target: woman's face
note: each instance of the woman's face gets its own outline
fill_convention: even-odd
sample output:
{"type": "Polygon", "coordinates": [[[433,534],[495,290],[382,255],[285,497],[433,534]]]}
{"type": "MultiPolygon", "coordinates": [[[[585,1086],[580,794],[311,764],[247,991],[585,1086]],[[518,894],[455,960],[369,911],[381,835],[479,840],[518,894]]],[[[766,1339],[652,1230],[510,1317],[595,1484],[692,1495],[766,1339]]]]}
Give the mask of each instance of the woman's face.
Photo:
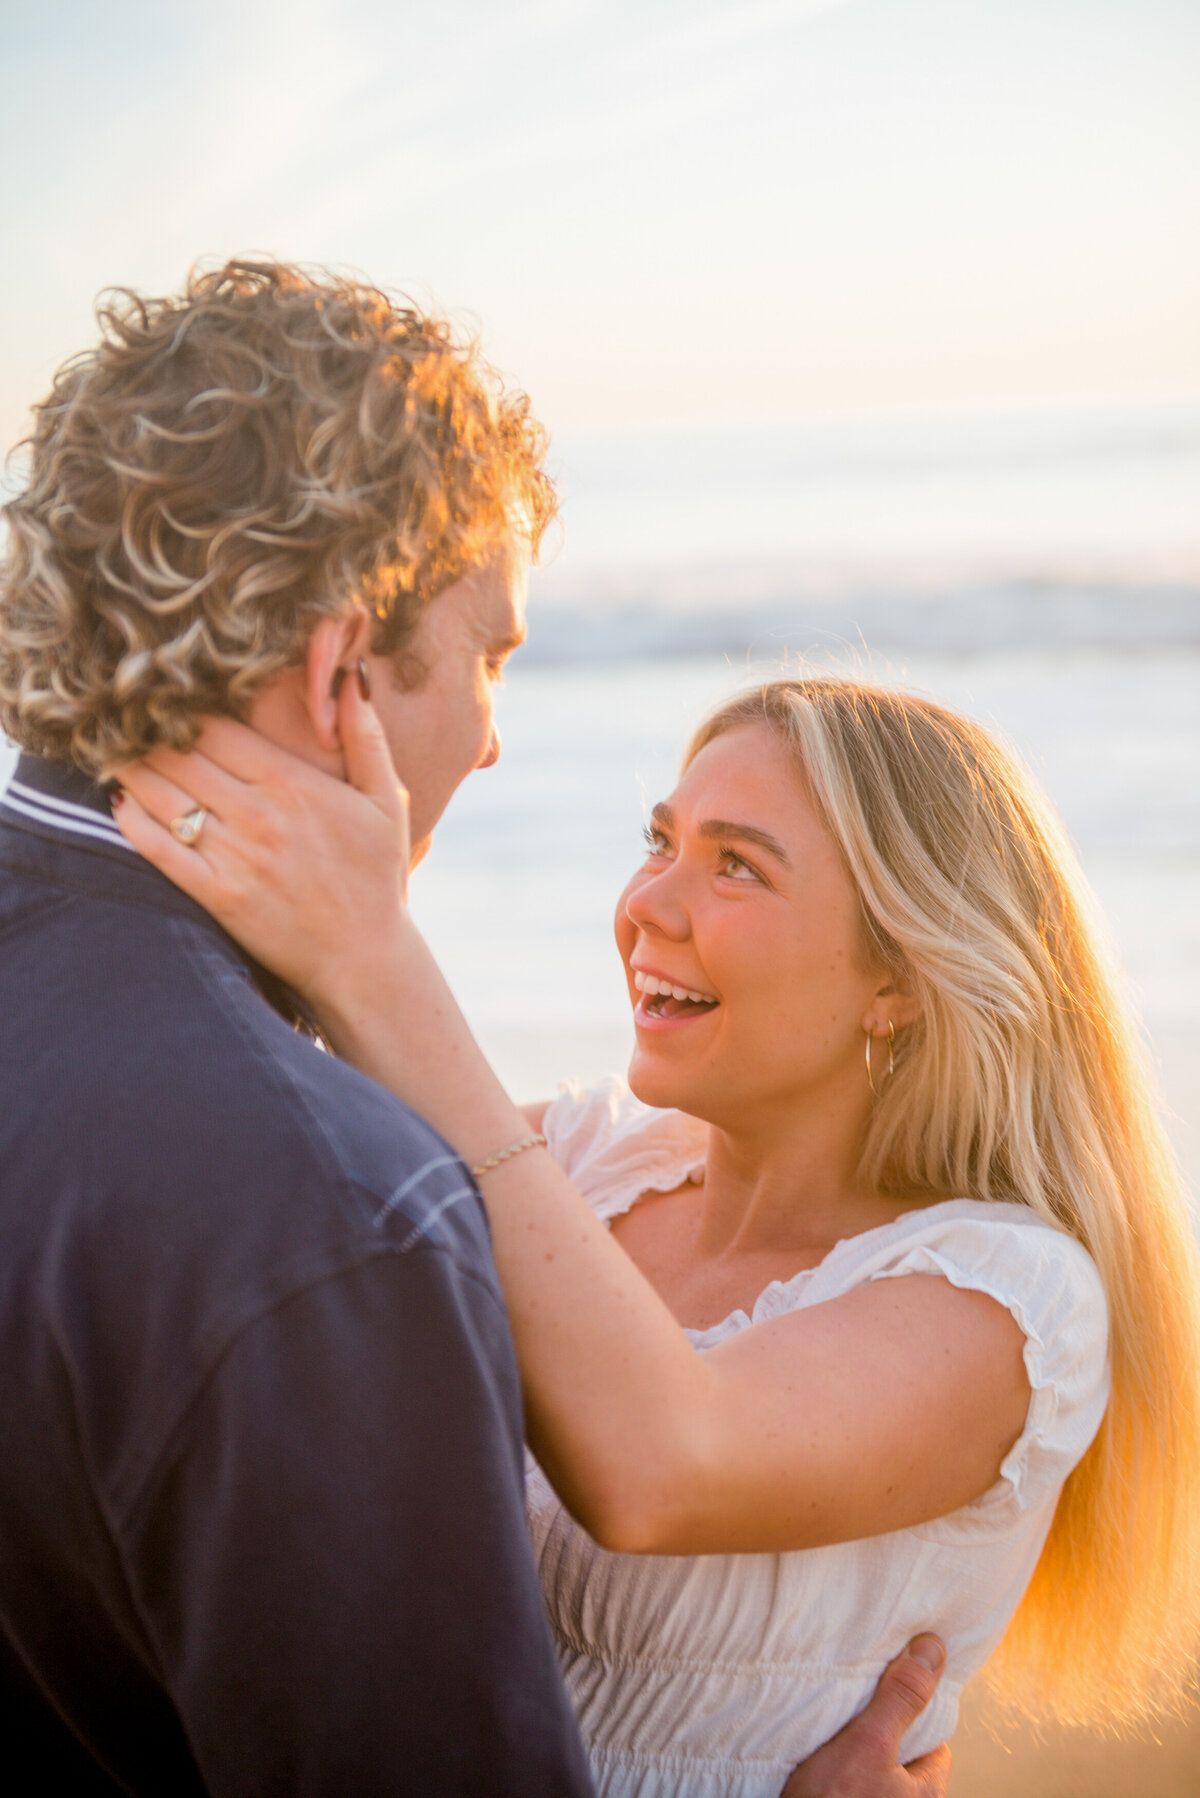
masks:
{"type": "Polygon", "coordinates": [[[838,851],[783,747],[765,726],[745,725],[722,734],[700,751],[667,801],[655,808],[648,831],[648,856],[617,904],[616,932],[635,1009],[636,1045],[630,1069],[630,1086],[646,1103],[680,1108],[738,1132],[808,1098],[866,1101],[863,1025],[877,1015],[888,976],[866,963],[859,901],[838,851]]]}

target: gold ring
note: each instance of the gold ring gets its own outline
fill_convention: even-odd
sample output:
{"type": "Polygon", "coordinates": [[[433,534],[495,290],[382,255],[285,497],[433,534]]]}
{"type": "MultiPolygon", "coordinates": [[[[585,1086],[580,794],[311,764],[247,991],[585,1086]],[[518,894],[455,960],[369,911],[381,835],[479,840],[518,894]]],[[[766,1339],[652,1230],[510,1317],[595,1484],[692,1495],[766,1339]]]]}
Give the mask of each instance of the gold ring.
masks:
{"type": "Polygon", "coordinates": [[[184,847],[195,847],[199,839],[208,814],[205,808],[197,807],[189,812],[173,819],[170,823],[169,828],[172,835],[184,847]]]}

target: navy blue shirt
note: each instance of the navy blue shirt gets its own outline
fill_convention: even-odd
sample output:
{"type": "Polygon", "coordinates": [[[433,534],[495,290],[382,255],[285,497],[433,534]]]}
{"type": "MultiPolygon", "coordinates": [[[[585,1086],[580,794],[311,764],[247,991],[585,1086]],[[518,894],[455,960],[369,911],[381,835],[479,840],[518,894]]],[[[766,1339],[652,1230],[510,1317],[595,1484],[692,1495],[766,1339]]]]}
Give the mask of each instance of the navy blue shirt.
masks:
{"type": "Polygon", "coordinates": [[[126,846],[99,791],[73,769],[23,756],[0,808],[0,1711],[9,1773],[26,1747],[35,1758],[28,1788],[166,1795],[579,1795],[592,1789],[554,1658],[524,1530],[519,1384],[478,1193],[458,1157],[426,1124],[372,1082],[320,1050],[265,1002],[251,966],[215,923],[126,846]]]}

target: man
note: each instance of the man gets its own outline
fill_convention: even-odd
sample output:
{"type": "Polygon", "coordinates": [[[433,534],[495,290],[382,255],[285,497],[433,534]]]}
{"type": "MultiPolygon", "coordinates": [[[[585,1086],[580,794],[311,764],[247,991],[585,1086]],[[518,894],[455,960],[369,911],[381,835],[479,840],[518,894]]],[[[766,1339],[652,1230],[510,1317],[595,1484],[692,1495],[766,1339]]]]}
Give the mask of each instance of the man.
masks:
{"type": "MultiPolygon", "coordinates": [[[[0,808],[0,1169],[0,1317],[5,1455],[0,1471],[0,1640],[10,1766],[30,1758],[30,1786],[128,1793],[586,1794],[589,1780],[556,1670],[522,1523],[519,1390],[477,1193],[460,1161],[419,1118],[294,1029],[295,1005],[186,898],[133,855],[112,821],[104,780],[155,742],[187,746],[204,711],[227,711],[339,773],[335,696],[347,674],[369,685],[409,796],[418,855],[458,782],[496,757],[490,685],[522,635],[524,566],[554,508],[538,427],[445,329],[367,289],[273,264],[236,263],[192,279],[181,298],[110,301],[99,348],[65,366],[36,420],[28,487],[6,510],[11,540],[0,595],[0,726],[26,750],[0,808]]],[[[788,1782],[793,1794],[940,1792],[942,1758],[908,1774],[888,1763],[937,1672],[902,1656],[870,1711],[788,1782]]]]}

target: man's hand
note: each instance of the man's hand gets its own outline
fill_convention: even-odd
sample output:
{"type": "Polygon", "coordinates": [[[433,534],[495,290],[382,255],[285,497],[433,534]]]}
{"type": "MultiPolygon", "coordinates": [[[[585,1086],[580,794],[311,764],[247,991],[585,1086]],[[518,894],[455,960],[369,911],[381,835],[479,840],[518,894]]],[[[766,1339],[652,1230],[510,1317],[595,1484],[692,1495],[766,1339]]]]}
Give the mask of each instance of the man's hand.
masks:
{"type": "Polygon", "coordinates": [[[945,1663],[944,1647],[936,1636],[920,1635],[885,1670],[868,1707],[795,1770],[784,1787],[780,1798],[946,1798],[951,1764],[950,1749],[944,1744],[903,1768],[897,1763],[901,1738],[932,1697],[945,1663]]]}

